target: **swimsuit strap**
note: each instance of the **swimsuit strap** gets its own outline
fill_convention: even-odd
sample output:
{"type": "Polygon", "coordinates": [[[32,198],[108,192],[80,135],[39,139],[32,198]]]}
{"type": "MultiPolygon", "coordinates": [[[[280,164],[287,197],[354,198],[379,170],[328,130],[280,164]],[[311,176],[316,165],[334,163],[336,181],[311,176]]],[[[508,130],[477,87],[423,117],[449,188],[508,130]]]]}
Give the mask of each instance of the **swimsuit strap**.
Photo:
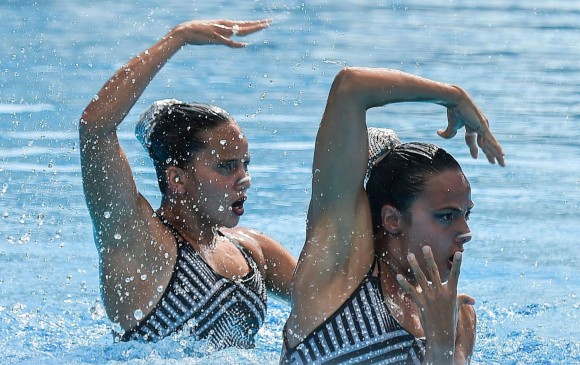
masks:
{"type": "Polygon", "coordinates": [[[247,274],[255,274],[255,273],[258,269],[258,267],[253,257],[250,252],[246,247],[239,243],[239,241],[230,235],[226,235],[223,233],[218,229],[218,231],[217,231],[220,236],[225,238],[237,247],[244,257],[250,269],[250,273],[247,274]]]}

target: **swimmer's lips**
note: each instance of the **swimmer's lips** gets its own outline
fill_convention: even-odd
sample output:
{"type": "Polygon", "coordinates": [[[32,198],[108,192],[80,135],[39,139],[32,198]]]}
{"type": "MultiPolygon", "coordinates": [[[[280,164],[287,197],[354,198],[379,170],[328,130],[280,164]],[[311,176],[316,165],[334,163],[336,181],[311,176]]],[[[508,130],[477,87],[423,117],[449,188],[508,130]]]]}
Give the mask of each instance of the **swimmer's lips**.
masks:
{"type": "Polygon", "coordinates": [[[232,212],[238,216],[240,216],[244,214],[244,209],[243,205],[247,198],[246,197],[242,197],[236,201],[231,205],[232,212]]]}

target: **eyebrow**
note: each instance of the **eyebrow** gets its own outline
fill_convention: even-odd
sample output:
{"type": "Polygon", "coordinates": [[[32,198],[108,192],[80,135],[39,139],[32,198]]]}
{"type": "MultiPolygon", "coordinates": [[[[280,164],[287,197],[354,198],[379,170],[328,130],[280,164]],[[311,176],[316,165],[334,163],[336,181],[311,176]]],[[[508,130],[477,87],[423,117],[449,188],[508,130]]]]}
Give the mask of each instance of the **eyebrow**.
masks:
{"type": "MultiPolygon", "coordinates": [[[[442,207],[444,208],[434,209],[433,210],[433,211],[437,211],[450,210],[456,212],[461,212],[462,210],[462,209],[454,207],[442,207]]],[[[467,209],[467,211],[471,211],[473,209],[474,205],[473,202],[467,209]]]]}

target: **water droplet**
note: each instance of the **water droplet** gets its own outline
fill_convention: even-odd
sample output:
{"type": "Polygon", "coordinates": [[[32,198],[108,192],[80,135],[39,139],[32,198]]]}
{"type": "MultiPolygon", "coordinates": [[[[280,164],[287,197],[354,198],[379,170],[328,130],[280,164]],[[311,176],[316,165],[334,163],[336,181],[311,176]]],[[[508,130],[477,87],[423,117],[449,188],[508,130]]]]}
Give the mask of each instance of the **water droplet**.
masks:
{"type": "Polygon", "coordinates": [[[218,211],[223,212],[225,209],[221,204],[218,209],[218,211]]]}
{"type": "Polygon", "coordinates": [[[18,243],[22,245],[23,244],[28,243],[30,240],[30,232],[28,232],[26,233],[18,239],[18,243]]]}
{"type": "Polygon", "coordinates": [[[147,276],[148,277],[146,274],[144,274],[140,276],[141,280],[147,280],[147,276]]]}
{"type": "Polygon", "coordinates": [[[157,291],[160,293],[164,291],[164,287],[161,285],[157,287],[157,291]]]}
{"type": "Polygon", "coordinates": [[[120,324],[118,323],[113,323],[112,328],[115,333],[122,333],[124,332],[120,324]]]}
{"type": "Polygon", "coordinates": [[[223,146],[225,146],[227,143],[227,141],[223,139],[218,142],[223,146]]]}
{"type": "Polygon", "coordinates": [[[136,309],[138,310],[135,310],[134,314],[134,318],[137,320],[141,320],[143,317],[143,313],[140,309],[136,309]]]}
{"type": "Polygon", "coordinates": [[[4,212],[3,214],[3,218],[8,218],[9,217],[9,213],[8,212],[4,212]]]}
{"type": "Polygon", "coordinates": [[[107,219],[110,218],[111,214],[111,212],[109,211],[105,211],[103,215],[105,216],[103,217],[107,219]]]}
{"type": "Polygon", "coordinates": [[[125,279],[126,284],[127,283],[132,282],[134,279],[134,277],[132,276],[125,279]]]}
{"type": "Polygon", "coordinates": [[[13,313],[17,313],[25,309],[26,307],[25,305],[20,303],[17,303],[12,306],[11,311],[13,313]]]}
{"type": "Polygon", "coordinates": [[[115,239],[120,240],[121,239],[121,235],[118,233],[117,232],[114,236],[115,239]]]}

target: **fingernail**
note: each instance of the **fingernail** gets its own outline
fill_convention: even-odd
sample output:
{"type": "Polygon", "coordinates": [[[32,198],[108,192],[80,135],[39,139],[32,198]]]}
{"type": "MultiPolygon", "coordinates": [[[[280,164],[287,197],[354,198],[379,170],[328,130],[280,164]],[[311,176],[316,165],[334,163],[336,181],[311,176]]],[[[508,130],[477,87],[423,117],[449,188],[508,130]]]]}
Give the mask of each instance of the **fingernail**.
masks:
{"type": "Polygon", "coordinates": [[[431,251],[430,246],[424,246],[422,247],[422,251],[424,254],[428,254],[431,251]]]}
{"type": "Polygon", "coordinates": [[[414,261],[415,259],[415,255],[413,253],[409,253],[411,254],[408,254],[407,259],[408,257],[408,261],[414,261]]]}
{"type": "Polygon", "coordinates": [[[455,253],[455,259],[460,260],[462,257],[462,253],[458,251],[458,252],[455,253]]]}

